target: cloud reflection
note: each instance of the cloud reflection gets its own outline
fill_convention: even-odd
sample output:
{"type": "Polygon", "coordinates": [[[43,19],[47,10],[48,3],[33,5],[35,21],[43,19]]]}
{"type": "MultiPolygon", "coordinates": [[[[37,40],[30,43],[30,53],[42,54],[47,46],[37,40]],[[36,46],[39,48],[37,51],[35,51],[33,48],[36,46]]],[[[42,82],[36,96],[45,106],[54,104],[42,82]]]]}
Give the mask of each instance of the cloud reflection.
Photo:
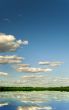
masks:
{"type": "Polygon", "coordinates": [[[4,103],[0,103],[0,107],[7,106],[9,104],[6,102],[4,103]]]}
{"type": "Polygon", "coordinates": [[[20,106],[16,109],[19,110],[52,110],[52,107],[51,106],[43,107],[32,106],[30,107],[22,106],[24,107],[20,106]]]}

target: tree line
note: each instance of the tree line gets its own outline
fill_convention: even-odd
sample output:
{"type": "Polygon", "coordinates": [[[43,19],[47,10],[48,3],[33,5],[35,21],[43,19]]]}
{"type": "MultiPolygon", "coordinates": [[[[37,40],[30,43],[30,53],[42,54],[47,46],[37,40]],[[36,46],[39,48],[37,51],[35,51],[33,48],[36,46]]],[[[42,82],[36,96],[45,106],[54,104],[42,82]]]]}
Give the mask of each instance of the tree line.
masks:
{"type": "Polygon", "coordinates": [[[65,91],[69,92],[69,87],[0,87],[0,91],[2,92],[3,91],[47,91],[45,90],[50,91],[65,91]]]}

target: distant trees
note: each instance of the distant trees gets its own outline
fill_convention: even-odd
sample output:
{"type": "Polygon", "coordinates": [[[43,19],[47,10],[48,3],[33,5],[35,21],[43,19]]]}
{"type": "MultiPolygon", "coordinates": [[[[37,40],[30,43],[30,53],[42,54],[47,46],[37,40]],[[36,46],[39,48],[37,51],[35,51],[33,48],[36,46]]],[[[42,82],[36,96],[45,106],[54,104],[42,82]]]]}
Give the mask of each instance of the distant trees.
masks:
{"type": "Polygon", "coordinates": [[[3,91],[65,91],[69,92],[69,87],[46,87],[48,88],[44,87],[0,87],[0,91],[2,92],[3,91]]]}

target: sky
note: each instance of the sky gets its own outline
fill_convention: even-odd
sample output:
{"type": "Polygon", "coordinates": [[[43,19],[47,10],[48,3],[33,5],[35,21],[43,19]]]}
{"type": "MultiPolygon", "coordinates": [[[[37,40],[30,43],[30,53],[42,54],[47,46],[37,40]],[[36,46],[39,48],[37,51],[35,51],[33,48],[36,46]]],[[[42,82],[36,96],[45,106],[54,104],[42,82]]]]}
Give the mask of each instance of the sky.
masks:
{"type": "Polygon", "coordinates": [[[16,82],[20,84],[28,84],[37,85],[38,82],[38,86],[46,85],[47,84],[47,85],[52,83],[52,81],[55,81],[57,86],[57,81],[58,83],[60,79],[61,80],[60,83],[61,86],[61,82],[65,85],[69,83],[68,81],[69,75],[69,53],[68,49],[69,45],[69,1],[67,0],[0,0],[0,81],[9,82],[11,81],[16,82]],[[26,65],[21,65],[23,64],[28,64],[26,65]],[[21,81],[25,80],[24,81],[24,82],[21,81]],[[46,81],[47,78],[47,82],[46,81]]]}

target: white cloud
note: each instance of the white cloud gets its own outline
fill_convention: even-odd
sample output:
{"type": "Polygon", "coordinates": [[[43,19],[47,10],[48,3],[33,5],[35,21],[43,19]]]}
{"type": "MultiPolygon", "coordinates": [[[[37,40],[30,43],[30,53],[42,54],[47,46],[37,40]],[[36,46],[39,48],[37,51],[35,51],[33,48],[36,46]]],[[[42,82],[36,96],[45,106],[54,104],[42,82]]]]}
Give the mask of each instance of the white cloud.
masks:
{"type": "Polygon", "coordinates": [[[22,42],[24,46],[25,45],[28,45],[28,41],[27,40],[22,42]]]}
{"type": "Polygon", "coordinates": [[[49,72],[53,70],[49,68],[38,68],[26,67],[19,67],[15,69],[19,72],[27,72],[32,73],[45,72],[49,72]]]}
{"type": "Polygon", "coordinates": [[[0,76],[8,76],[8,73],[2,72],[0,72],[0,76]]]}
{"type": "Polygon", "coordinates": [[[43,65],[49,65],[51,63],[48,61],[41,61],[39,62],[38,63],[38,64],[43,65]]]}
{"type": "Polygon", "coordinates": [[[55,62],[45,61],[42,61],[38,62],[38,64],[43,65],[48,65],[54,67],[60,66],[60,65],[64,63],[62,62],[55,62]]]}
{"type": "Polygon", "coordinates": [[[28,41],[20,40],[18,40],[14,37],[16,36],[11,35],[7,35],[3,33],[0,33],[0,52],[5,52],[12,51],[16,51],[16,49],[20,47],[22,45],[28,45],[28,41]]]}
{"type": "Polygon", "coordinates": [[[4,64],[11,63],[20,63],[24,58],[14,55],[12,56],[7,56],[9,55],[5,56],[0,56],[0,64],[4,64]]]}

